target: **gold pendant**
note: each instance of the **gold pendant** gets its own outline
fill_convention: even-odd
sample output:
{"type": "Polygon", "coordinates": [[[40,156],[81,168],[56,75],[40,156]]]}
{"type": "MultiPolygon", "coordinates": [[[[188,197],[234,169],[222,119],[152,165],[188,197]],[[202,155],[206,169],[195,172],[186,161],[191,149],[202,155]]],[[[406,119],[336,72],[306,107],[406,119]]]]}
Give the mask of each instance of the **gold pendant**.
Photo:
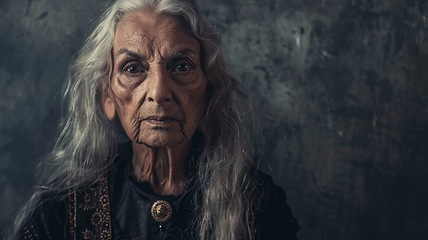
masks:
{"type": "Polygon", "coordinates": [[[170,203],[166,201],[162,200],[158,200],[154,202],[151,208],[151,214],[154,220],[159,223],[161,224],[166,222],[171,218],[172,214],[172,207],[170,203]]]}

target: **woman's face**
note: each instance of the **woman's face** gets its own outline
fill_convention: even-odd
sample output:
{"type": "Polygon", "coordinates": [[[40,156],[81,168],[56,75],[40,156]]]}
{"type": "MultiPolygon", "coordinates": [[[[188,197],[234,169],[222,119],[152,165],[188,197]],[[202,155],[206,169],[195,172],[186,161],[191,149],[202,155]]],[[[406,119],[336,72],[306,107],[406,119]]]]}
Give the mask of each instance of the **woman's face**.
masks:
{"type": "Polygon", "coordinates": [[[110,88],[103,96],[103,108],[108,119],[113,121],[117,115],[125,131],[132,141],[153,147],[172,146],[190,141],[197,127],[205,108],[205,93],[207,82],[201,67],[199,42],[186,31],[182,19],[169,15],[156,15],[148,12],[136,11],[125,15],[117,25],[112,50],[112,68],[110,88]]]}

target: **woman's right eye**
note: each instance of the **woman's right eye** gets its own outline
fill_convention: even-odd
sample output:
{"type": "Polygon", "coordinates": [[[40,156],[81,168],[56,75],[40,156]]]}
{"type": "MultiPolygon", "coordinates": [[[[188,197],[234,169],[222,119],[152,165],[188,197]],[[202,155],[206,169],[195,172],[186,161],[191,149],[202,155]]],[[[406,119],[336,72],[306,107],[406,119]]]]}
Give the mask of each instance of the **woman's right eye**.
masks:
{"type": "Polygon", "coordinates": [[[141,73],[145,72],[145,70],[143,66],[141,64],[137,63],[133,62],[135,63],[130,63],[124,66],[124,68],[122,70],[125,74],[133,76],[133,75],[137,75],[141,73]]]}

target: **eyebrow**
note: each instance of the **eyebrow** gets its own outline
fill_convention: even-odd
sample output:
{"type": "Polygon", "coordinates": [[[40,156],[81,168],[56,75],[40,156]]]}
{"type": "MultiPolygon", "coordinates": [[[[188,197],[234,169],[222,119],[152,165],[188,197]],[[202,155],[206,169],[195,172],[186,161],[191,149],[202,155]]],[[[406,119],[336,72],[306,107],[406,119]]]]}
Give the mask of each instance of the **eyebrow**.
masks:
{"type": "Polygon", "coordinates": [[[119,55],[126,54],[132,57],[133,58],[139,59],[140,60],[145,60],[148,58],[145,56],[140,54],[127,49],[122,48],[117,51],[116,55],[119,55]]]}
{"type": "MultiPolygon", "coordinates": [[[[140,54],[125,48],[120,48],[116,53],[116,55],[120,55],[125,54],[130,56],[133,58],[141,60],[147,60],[148,58],[147,56],[140,54]]],[[[168,58],[175,58],[184,56],[188,54],[196,54],[195,51],[190,48],[183,48],[178,51],[171,54],[168,58]]]]}
{"type": "Polygon", "coordinates": [[[188,54],[196,54],[195,51],[189,48],[186,48],[182,49],[178,51],[173,54],[172,53],[172,57],[180,57],[184,56],[188,54]]]}

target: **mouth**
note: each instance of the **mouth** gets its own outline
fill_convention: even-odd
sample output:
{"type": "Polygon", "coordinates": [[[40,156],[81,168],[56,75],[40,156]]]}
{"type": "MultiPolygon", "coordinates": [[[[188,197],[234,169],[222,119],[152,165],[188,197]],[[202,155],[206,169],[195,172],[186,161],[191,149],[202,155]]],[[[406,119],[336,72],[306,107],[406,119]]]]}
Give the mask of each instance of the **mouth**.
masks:
{"type": "Polygon", "coordinates": [[[154,124],[158,125],[159,124],[167,124],[175,121],[179,121],[176,119],[171,117],[159,116],[150,116],[143,120],[145,121],[154,124]]]}

